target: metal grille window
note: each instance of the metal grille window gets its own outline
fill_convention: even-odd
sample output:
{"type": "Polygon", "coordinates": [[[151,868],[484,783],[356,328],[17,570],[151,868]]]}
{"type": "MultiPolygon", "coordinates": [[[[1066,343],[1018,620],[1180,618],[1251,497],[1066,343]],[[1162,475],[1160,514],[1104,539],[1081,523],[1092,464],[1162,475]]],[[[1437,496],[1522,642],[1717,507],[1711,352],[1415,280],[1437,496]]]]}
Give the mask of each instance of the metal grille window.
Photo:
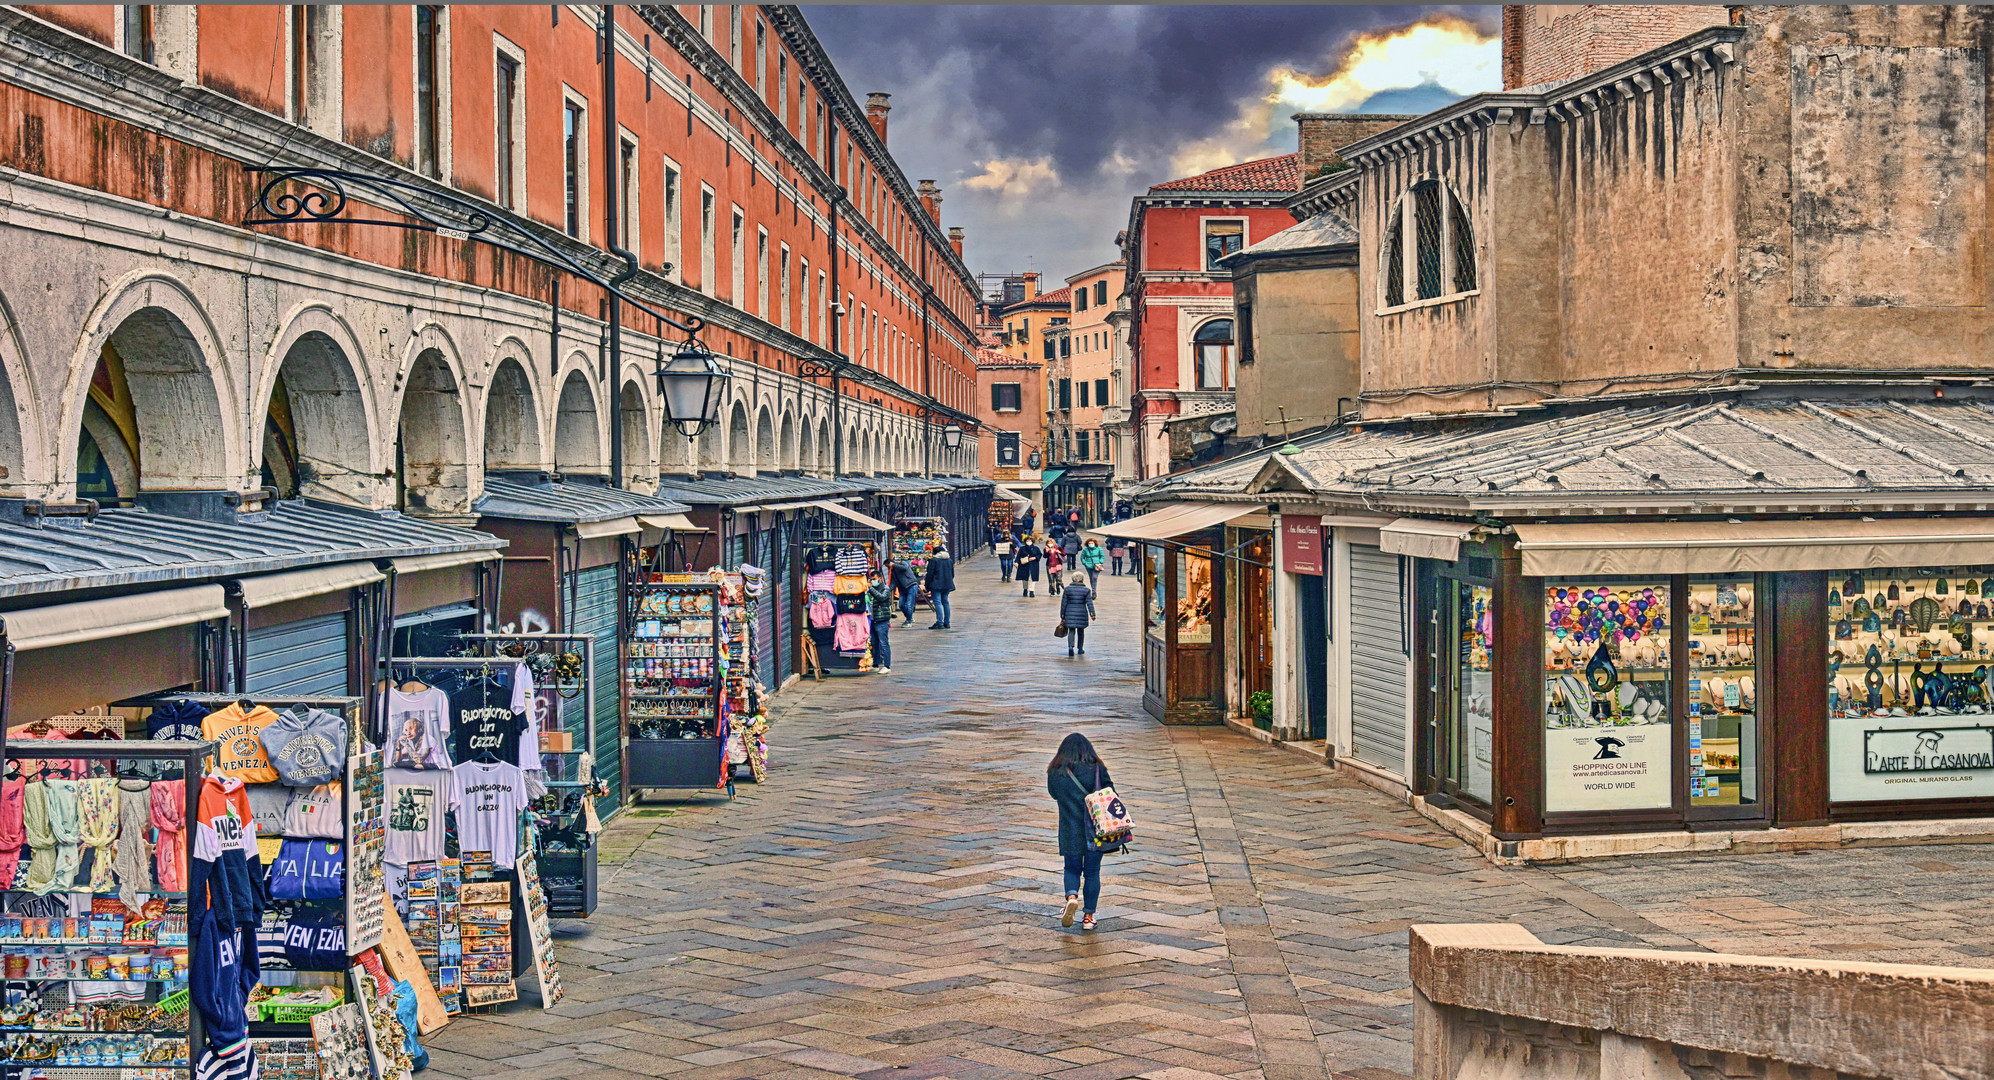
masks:
{"type": "Polygon", "coordinates": [[[1459,198],[1451,199],[1449,220],[1452,237],[1454,291],[1467,292],[1477,288],[1474,236],[1465,209],[1459,198]]]}
{"type": "Polygon", "coordinates": [[[1390,307],[1404,304],[1403,273],[1403,248],[1400,229],[1394,227],[1389,233],[1386,256],[1386,266],[1384,276],[1385,306],[1390,307]]]}
{"type": "Polygon", "coordinates": [[[1416,287],[1419,300],[1435,298],[1441,294],[1442,281],[1441,214],[1441,195],[1438,183],[1428,182],[1413,188],[1414,210],[1414,225],[1418,258],[1416,287]]]}

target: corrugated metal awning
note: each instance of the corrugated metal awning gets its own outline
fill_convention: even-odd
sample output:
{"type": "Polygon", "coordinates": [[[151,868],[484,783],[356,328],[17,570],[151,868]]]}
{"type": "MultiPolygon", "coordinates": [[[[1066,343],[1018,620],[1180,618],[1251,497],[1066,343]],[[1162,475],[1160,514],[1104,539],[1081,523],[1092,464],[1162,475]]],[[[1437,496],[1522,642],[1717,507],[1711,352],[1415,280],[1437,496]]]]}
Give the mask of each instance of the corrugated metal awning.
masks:
{"type": "Polygon", "coordinates": [[[399,558],[392,560],[393,569],[400,576],[451,568],[501,558],[498,550],[477,551],[452,553],[399,558]]]}
{"type": "Polygon", "coordinates": [[[239,579],[245,609],[260,608],[362,586],[383,580],[384,576],[372,562],[354,562],[324,566],[303,570],[239,579]]]}
{"type": "Polygon", "coordinates": [[[1994,564],[1994,518],[1704,522],[1641,522],[1515,525],[1524,576],[1656,575],[1808,570],[1846,570],[1911,566],[1994,564]]]}
{"type": "Polygon", "coordinates": [[[578,537],[585,539],[592,539],[634,534],[642,531],[637,517],[631,516],[601,521],[576,523],[573,527],[578,537]]]}
{"type": "Polygon", "coordinates": [[[18,652],[124,636],[229,617],[221,585],[205,585],[189,588],[173,589],[9,612],[3,615],[8,641],[18,652]]]}
{"type": "Polygon", "coordinates": [[[870,516],[829,501],[821,501],[814,504],[830,512],[872,529],[880,531],[891,531],[893,526],[870,516]]]}
{"type": "Polygon", "coordinates": [[[1400,517],[1380,529],[1380,548],[1386,552],[1451,562],[1458,559],[1460,543],[1478,526],[1470,523],[1400,517]]]}

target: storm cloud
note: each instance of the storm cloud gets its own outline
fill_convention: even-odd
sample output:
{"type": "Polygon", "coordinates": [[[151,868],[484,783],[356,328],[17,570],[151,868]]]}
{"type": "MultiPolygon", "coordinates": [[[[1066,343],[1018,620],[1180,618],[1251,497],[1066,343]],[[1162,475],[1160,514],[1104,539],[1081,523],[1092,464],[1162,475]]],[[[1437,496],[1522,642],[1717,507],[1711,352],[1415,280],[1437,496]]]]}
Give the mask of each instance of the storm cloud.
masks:
{"type": "Polygon", "coordinates": [[[1420,112],[1499,84],[1498,8],[1385,6],[880,6],[807,6],[803,12],[856,96],[881,90],[892,94],[889,147],[911,178],[934,178],[944,187],[944,223],[966,228],[969,265],[980,273],[1039,269],[1058,279],[1116,258],[1113,237],[1126,223],[1130,197],[1156,182],[1295,148],[1292,112],[1299,110],[1420,112]]]}

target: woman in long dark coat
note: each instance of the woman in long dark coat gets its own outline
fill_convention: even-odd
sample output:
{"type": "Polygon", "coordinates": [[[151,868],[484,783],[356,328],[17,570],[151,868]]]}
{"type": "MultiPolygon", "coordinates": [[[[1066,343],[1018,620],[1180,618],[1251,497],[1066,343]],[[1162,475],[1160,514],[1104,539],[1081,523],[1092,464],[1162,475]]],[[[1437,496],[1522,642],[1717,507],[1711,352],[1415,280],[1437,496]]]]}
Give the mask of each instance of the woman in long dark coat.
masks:
{"type": "Polygon", "coordinates": [[[1090,931],[1096,928],[1095,914],[1101,886],[1100,873],[1102,852],[1091,849],[1090,841],[1094,831],[1084,800],[1090,793],[1113,785],[1109,773],[1089,741],[1077,732],[1067,734],[1047,769],[1047,789],[1058,808],[1058,848],[1064,862],[1065,903],[1060,925],[1071,928],[1077,912],[1082,914],[1082,930],[1090,931]]]}
{"type": "Polygon", "coordinates": [[[1096,616],[1093,591],[1087,583],[1087,574],[1083,571],[1074,571],[1061,597],[1061,624],[1067,631],[1065,636],[1069,647],[1069,658],[1076,654],[1085,655],[1085,631],[1096,616]]]}

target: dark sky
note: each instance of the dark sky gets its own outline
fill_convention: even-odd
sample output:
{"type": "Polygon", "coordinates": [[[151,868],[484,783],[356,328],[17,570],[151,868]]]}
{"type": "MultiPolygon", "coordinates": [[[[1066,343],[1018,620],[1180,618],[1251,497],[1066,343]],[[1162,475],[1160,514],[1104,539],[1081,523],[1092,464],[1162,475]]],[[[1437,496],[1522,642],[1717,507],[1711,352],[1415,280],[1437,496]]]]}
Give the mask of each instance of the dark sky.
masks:
{"type": "Polygon", "coordinates": [[[893,94],[888,144],[910,179],[933,178],[944,188],[944,224],[966,228],[968,262],[977,273],[1039,269],[1057,280],[1116,258],[1113,237],[1126,224],[1130,197],[1153,183],[1295,148],[1295,110],[1423,112],[1470,92],[1499,88],[1498,8],[1394,6],[909,6],[809,6],[802,9],[856,97],[880,90],[893,94]]]}

